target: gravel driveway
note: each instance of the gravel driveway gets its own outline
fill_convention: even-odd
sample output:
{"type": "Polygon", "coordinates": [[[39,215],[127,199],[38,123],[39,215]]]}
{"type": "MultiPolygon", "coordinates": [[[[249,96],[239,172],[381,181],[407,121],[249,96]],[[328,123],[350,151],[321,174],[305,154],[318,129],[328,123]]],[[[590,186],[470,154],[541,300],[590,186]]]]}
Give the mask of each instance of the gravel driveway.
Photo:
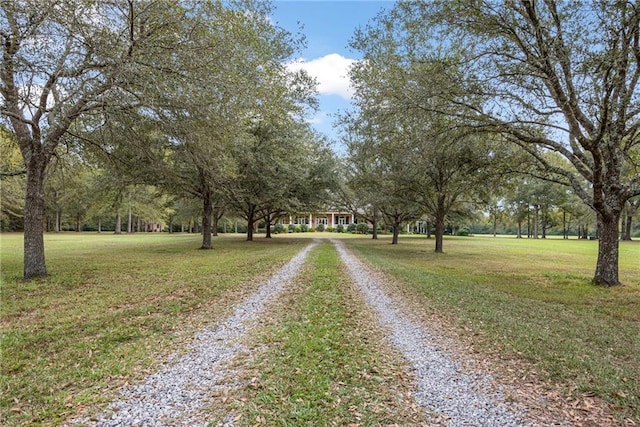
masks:
{"type": "MultiPolygon", "coordinates": [[[[244,351],[239,339],[246,335],[269,301],[273,301],[300,272],[310,250],[315,246],[315,242],[308,245],[281,269],[262,284],[256,292],[235,307],[234,313],[228,318],[197,334],[189,350],[182,356],[168,360],[158,372],[150,376],[142,383],[122,390],[119,400],[111,404],[105,412],[91,417],[87,416],[73,420],[67,425],[116,426],[205,426],[210,416],[206,408],[213,403],[212,395],[222,388],[229,388],[229,362],[244,351]]],[[[470,372],[460,367],[450,355],[438,346],[427,327],[417,323],[406,314],[408,309],[386,294],[379,275],[373,274],[368,267],[346,249],[340,241],[331,239],[353,280],[364,296],[365,300],[375,313],[379,323],[388,334],[387,338],[403,355],[414,379],[414,398],[424,409],[426,423],[433,425],[462,426],[525,426],[542,425],[528,420],[525,410],[508,401],[498,385],[486,374],[470,372]]]]}
{"type": "Polygon", "coordinates": [[[406,315],[407,309],[389,297],[385,292],[378,275],[374,275],[359,259],[346,250],[340,241],[332,240],[354,281],[363,294],[367,303],[374,309],[381,324],[389,333],[388,338],[407,360],[413,371],[417,390],[414,395],[417,401],[422,405],[433,422],[450,426],[531,426],[536,424],[527,420],[523,409],[508,401],[493,380],[485,374],[465,372],[447,353],[440,349],[427,327],[417,324],[406,315]]]}
{"type": "Polygon", "coordinates": [[[211,404],[212,393],[221,388],[230,386],[224,383],[228,369],[229,362],[243,350],[238,341],[248,332],[248,327],[260,314],[269,301],[276,298],[299,272],[308,254],[316,243],[312,243],[306,247],[261,286],[257,291],[235,307],[234,313],[223,322],[214,324],[197,334],[189,351],[176,360],[167,361],[164,368],[147,378],[145,382],[132,388],[124,389],[119,400],[111,404],[107,411],[94,417],[86,417],[72,421],[70,425],[113,426],[205,426],[209,424],[209,416],[206,411],[207,406],[211,404]]]}

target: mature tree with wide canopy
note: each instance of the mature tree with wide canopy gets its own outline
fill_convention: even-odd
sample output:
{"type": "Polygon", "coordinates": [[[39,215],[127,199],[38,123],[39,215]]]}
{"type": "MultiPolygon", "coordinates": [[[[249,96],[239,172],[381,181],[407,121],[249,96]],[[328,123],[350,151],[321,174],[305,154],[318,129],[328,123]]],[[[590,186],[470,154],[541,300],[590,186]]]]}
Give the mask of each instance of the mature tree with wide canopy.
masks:
{"type": "MultiPolygon", "coordinates": [[[[436,0],[401,2],[389,13],[368,29],[369,44],[401,58],[406,64],[437,64],[439,74],[449,78],[437,78],[429,89],[419,94],[398,93],[398,98],[407,104],[453,117],[463,125],[501,134],[526,150],[553,175],[553,179],[569,186],[596,213],[599,239],[598,257],[593,283],[606,286],[619,285],[618,262],[618,226],[621,212],[627,200],[640,194],[640,166],[638,162],[640,146],[640,2],[634,1],[558,2],[554,1],[461,1],[436,0]],[[562,167],[548,163],[543,155],[544,151],[555,151],[568,160],[570,166],[562,167]],[[441,110],[448,103],[457,108],[441,110]]],[[[434,76],[425,74],[424,80],[434,76]]]]}
{"type": "MultiPolygon", "coordinates": [[[[412,167],[411,157],[413,152],[393,116],[387,115],[383,118],[373,110],[361,109],[357,115],[345,116],[342,121],[347,139],[348,154],[347,165],[349,172],[349,185],[353,191],[353,196],[358,195],[362,205],[359,209],[369,210],[373,216],[378,210],[393,230],[392,244],[397,244],[402,222],[421,217],[423,209],[416,200],[416,183],[414,179],[416,172],[412,167]]],[[[354,198],[349,204],[356,204],[358,200],[354,198]]]]}
{"type": "Polygon", "coordinates": [[[63,136],[80,117],[104,112],[110,109],[126,109],[152,103],[155,94],[166,89],[161,83],[165,75],[178,75],[183,71],[173,66],[175,53],[184,51],[181,46],[191,34],[194,18],[184,3],[131,1],[123,2],[106,2],[25,0],[0,3],[0,36],[2,40],[2,61],[0,65],[0,92],[2,96],[1,112],[3,120],[10,124],[21,150],[27,174],[24,229],[24,279],[46,275],[43,234],[45,171],[63,136]]]}
{"type": "Polygon", "coordinates": [[[366,221],[372,226],[372,240],[378,240],[378,225],[382,215],[379,208],[378,190],[379,178],[376,170],[375,149],[375,138],[373,124],[362,114],[345,113],[340,119],[339,125],[343,133],[342,138],[348,149],[348,156],[342,163],[340,176],[341,182],[337,190],[334,204],[345,208],[366,221]]]}

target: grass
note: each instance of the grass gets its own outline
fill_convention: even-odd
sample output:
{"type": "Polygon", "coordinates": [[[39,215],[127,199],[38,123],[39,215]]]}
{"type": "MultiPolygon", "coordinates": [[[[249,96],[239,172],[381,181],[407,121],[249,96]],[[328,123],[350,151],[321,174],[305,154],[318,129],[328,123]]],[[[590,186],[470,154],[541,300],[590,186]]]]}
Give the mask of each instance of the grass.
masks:
{"type": "Polygon", "coordinates": [[[159,354],[181,347],[181,341],[200,325],[223,314],[255,277],[270,272],[290,259],[306,242],[284,238],[245,242],[242,236],[216,238],[213,251],[198,250],[201,236],[156,234],[110,235],[64,233],[45,235],[48,278],[26,282],[22,282],[22,236],[18,234],[1,234],[2,282],[1,419],[1,425],[55,425],[85,406],[96,405],[108,400],[117,386],[153,367],[159,354]]]}
{"type": "Polygon", "coordinates": [[[260,342],[269,348],[254,360],[251,368],[257,376],[243,399],[242,417],[236,422],[240,425],[259,425],[282,426],[315,425],[319,426],[340,425],[416,425],[417,421],[412,417],[410,404],[405,403],[410,395],[405,388],[408,382],[403,371],[375,341],[371,326],[375,323],[363,313],[363,302],[352,296],[352,285],[333,245],[324,243],[312,252],[297,291],[285,298],[282,317],[274,321],[259,338],[260,342]]]}
{"type": "MultiPolygon", "coordinates": [[[[250,289],[256,278],[281,266],[317,234],[283,235],[246,243],[243,236],[222,236],[214,240],[214,251],[201,251],[199,235],[134,234],[125,236],[67,233],[46,235],[48,278],[22,283],[22,235],[1,234],[1,425],[57,425],[75,413],[110,401],[119,386],[152,371],[160,356],[179,349],[192,333],[207,322],[223,317],[250,289]]],[[[620,276],[625,286],[608,289],[591,286],[598,242],[479,237],[445,239],[445,254],[434,254],[432,240],[402,236],[399,245],[390,245],[388,235],[376,241],[360,236],[333,234],[361,255],[395,277],[422,311],[440,316],[459,331],[466,331],[487,354],[527,361],[545,378],[565,385],[569,394],[591,393],[606,399],[619,414],[640,422],[640,243],[621,242],[620,276]]],[[[324,243],[314,252],[298,292],[290,297],[278,320],[263,336],[268,352],[257,360],[258,379],[248,397],[244,421],[290,425],[322,420],[327,424],[404,424],[413,415],[399,412],[403,404],[390,396],[403,396],[401,374],[370,334],[372,319],[366,317],[331,246],[324,243]]]]}
{"type": "Polygon", "coordinates": [[[351,239],[346,241],[348,246],[401,281],[426,311],[444,316],[459,330],[466,330],[478,340],[477,345],[489,353],[497,349],[503,356],[524,359],[533,364],[543,377],[564,384],[575,393],[595,394],[608,401],[621,417],[628,416],[640,422],[640,243],[623,241],[620,248],[620,276],[625,286],[607,289],[594,286],[590,283],[595,265],[598,242],[479,237],[446,239],[444,254],[434,254],[432,241],[421,238],[403,237],[398,245],[391,246],[386,238],[376,241],[351,239]]]}

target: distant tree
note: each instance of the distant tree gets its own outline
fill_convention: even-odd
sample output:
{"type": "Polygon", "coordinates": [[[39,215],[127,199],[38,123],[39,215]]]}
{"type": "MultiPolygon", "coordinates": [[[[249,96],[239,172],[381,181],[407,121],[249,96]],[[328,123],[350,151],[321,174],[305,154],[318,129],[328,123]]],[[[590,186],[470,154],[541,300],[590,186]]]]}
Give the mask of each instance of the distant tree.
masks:
{"type": "MultiPolygon", "coordinates": [[[[511,181],[510,185],[506,187],[505,200],[507,209],[510,214],[512,219],[516,224],[517,238],[522,238],[523,234],[523,225],[528,219],[530,212],[530,208],[528,196],[527,180],[515,178],[511,181]]],[[[527,229],[527,236],[531,232],[527,229]]]]}
{"type": "Polygon", "coordinates": [[[334,187],[335,177],[334,159],[325,142],[310,130],[308,125],[295,118],[289,118],[285,115],[271,121],[257,121],[250,124],[249,130],[244,140],[238,142],[233,152],[237,170],[232,180],[224,185],[230,204],[248,223],[247,240],[253,240],[253,229],[257,220],[264,219],[268,230],[275,219],[286,213],[313,210],[322,205],[328,194],[334,187]]]}
{"type": "Polygon", "coordinates": [[[378,192],[379,177],[376,171],[376,162],[374,153],[369,150],[369,145],[374,144],[374,136],[373,131],[366,119],[350,114],[345,114],[340,119],[340,125],[344,134],[343,139],[349,150],[349,155],[340,165],[340,182],[337,189],[334,205],[343,207],[371,224],[372,228],[372,240],[378,240],[378,225],[382,217],[379,206],[378,192]]]}
{"type": "Polygon", "coordinates": [[[625,207],[625,218],[623,232],[622,240],[630,241],[632,238],[633,219],[636,214],[640,211],[640,197],[637,197],[628,201],[625,207]]]}
{"type": "Polygon", "coordinates": [[[503,218],[505,214],[505,209],[503,205],[503,200],[500,200],[494,197],[491,197],[487,205],[487,210],[492,227],[492,232],[494,237],[496,237],[497,233],[498,224],[503,218]]]}

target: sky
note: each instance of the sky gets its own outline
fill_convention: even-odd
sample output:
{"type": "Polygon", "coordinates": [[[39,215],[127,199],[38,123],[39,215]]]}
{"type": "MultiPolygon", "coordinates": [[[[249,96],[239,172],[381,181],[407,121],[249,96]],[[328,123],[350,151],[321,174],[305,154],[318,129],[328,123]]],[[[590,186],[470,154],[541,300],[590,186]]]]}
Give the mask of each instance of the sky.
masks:
{"type": "Polygon", "coordinates": [[[275,10],[272,17],[274,23],[294,34],[300,33],[305,34],[307,45],[293,64],[288,65],[293,69],[304,69],[318,81],[319,102],[320,106],[315,116],[308,118],[314,127],[334,140],[338,140],[338,133],[333,127],[336,113],[350,109],[351,90],[348,83],[347,70],[351,64],[361,58],[360,54],[349,47],[349,42],[358,27],[363,27],[382,10],[390,10],[394,4],[392,0],[335,0],[331,1],[299,0],[274,0],[275,10]]]}

